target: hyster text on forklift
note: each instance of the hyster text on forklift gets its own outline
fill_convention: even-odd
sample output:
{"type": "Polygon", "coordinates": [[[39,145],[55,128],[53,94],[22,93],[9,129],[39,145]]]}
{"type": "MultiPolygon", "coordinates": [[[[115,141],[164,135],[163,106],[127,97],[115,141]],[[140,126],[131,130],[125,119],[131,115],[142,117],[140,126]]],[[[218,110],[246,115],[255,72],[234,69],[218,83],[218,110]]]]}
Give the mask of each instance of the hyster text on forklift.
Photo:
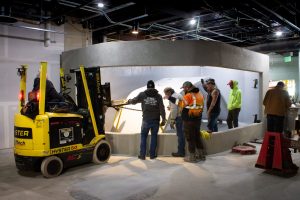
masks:
{"type": "Polygon", "coordinates": [[[19,170],[32,170],[41,171],[44,176],[49,178],[60,175],[63,169],[72,166],[93,161],[98,164],[107,162],[111,154],[111,148],[109,143],[105,140],[104,123],[104,106],[111,106],[110,89],[109,83],[101,84],[100,67],[85,68],[81,65],[79,70],[72,70],[76,77],[75,90],[77,104],[71,99],[73,111],[58,111],[57,113],[53,107],[57,107],[57,103],[46,102],[46,84],[47,62],[41,62],[40,73],[40,85],[36,100],[32,105],[36,105],[37,109],[35,116],[27,116],[21,113],[22,109],[26,106],[25,102],[26,86],[26,75],[27,67],[25,65],[18,69],[18,74],[21,78],[20,84],[19,103],[19,108],[20,112],[15,115],[14,124],[14,136],[15,140],[14,151],[16,165],[19,170]]]}

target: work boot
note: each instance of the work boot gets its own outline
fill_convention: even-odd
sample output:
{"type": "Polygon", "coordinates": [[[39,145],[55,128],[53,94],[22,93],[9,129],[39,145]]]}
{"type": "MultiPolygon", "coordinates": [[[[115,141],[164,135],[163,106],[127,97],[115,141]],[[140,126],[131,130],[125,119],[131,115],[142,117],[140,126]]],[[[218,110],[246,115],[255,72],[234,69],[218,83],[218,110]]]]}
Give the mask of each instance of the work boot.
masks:
{"type": "Polygon", "coordinates": [[[184,157],[186,155],[183,153],[173,152],[172,155],[174,157],[184,157]]]}
{"type": "Polygon", "coordinates": [[[195,156],[196,160],[202,161],[206,160],[206,158],[204,154],[204,151],[201,149],[196,149],[196,153],[195,156]]]}
{"type": "Polygon", "coordinates": [[[138,154],[138,158],[142,160],[145,160],[145,156],[139,155],[138,154]]]}
{"type": "Polygon", "coordinates": [[[296,171],[300,168],[298,166],[293,163],[291,165],[291,169],[293,170],[297,170],[296,171]]]}
{"type": "Polygon", "coordinates": [[[195,155],[195,153],[190,153],[190,155],[189,156],[184,158],[184,161],[187,162],[196,163],[197,161],[195,155]]]}

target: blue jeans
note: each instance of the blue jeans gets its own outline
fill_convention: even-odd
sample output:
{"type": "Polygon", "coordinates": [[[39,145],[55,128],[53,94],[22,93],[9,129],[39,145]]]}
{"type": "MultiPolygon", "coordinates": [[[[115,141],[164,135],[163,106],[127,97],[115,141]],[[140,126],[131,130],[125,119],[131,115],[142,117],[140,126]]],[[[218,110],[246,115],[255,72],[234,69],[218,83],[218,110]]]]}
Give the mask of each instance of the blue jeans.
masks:
{"type": "Polygon", "coordinates": [[[151,131],[151,136],[150,153],[150,157],[156,157],[157,142],[157,138],[159,127],[159,121],[158,119],[156,120],[143,120],[141,130],[141,135],[140,152],[140,156],[146,156],[146,153],[147,137],[150,129],[151,131]]]}
{"type": "Polygon", "coordinates": [[[220,113],[212,113],[211,112],[210,117],[208,120],[208,124],[207,126],[210,131],[214,132],[218,132],[218,129],[217,122],[218,124],[217,120],[220,113]]]}
{"type": "Polygon", "coordinates": [[[185,152],[185,139],[183,131],[183,124],[182,119],[181,117],[177,117],[175,120],[176,129],[176,133],[178,138],[178,152],[179,154],[183,154],[184,156],[185,152]]]}

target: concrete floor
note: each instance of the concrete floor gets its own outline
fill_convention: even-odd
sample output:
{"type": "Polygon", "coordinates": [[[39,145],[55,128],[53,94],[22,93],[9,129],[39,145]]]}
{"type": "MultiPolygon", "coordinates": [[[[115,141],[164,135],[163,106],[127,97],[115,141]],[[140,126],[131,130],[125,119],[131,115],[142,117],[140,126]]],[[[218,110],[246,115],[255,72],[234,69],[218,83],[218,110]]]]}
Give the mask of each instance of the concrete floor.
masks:
{"type": "MultiPolygon", "coordinates": [[[[155,160],[149,160],[141,161],[134,157],[112,156],[108,164],[99,166],[92,164],[88,164],[66,170],[62,175],[56,178],[49,179],[43,178],[41,174],[33,172],[27,173],[19,173],[15,167],[12,149],[0,150],[0,200],[12,199],[31,200],[39,199],[48,200],[52,199],[59,200],[75,199],[76,200],[121,200],[167,199],[178,200],[189,199],[214,200],[219,199],[242,200],[264,200],[268,199],[275,200],[279,199],[290,200],[299,200],[300,196],[300,172],[296,175],[290,178],[285,178],[267,174],[262,170],[254,167],[258,154],[254,155],[243,155],[226,152],[208,156],[206,161],[195,164],[183,162],[182,158],[160,157],[155,160]]],[[[292,155],[295,163],[300,166],[300,153],[292,155]]]]}

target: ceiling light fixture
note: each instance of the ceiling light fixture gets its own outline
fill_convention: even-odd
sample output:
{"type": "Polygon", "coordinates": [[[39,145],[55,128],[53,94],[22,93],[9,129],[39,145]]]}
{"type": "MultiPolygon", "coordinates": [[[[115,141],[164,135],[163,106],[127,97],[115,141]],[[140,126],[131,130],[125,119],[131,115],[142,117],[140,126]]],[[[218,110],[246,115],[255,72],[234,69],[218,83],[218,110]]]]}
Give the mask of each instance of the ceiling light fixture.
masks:
{"type": "Polygon", "coordinates": [[[276,31],[275,34],[278,38],[279,37],[283,35],[283,32],[281,31],[276,31]]]}
{"type": "Polygon", "coordinates": [[[139,34],[138,23],[134,22],[134,26],[133,24],[131,33],[135,35],[139,34]]]}
{"type": "Polygon", "coordinates": [[[139,33],[138,29],[134,28],[133,29],[131,33],[137,35],[139,33]]]}
{"type": "Polygon", "coordinates": [[[197,19],[191,19],[189,23],[192,25],[195,25],[197,21],[195,20],[197,19]]]}
{"type": "Polygon", "coordinates": [[[105,5],[101,2],[100,2],[96,5],[100,8],[103,8],[104,6],[105,5]]]}

